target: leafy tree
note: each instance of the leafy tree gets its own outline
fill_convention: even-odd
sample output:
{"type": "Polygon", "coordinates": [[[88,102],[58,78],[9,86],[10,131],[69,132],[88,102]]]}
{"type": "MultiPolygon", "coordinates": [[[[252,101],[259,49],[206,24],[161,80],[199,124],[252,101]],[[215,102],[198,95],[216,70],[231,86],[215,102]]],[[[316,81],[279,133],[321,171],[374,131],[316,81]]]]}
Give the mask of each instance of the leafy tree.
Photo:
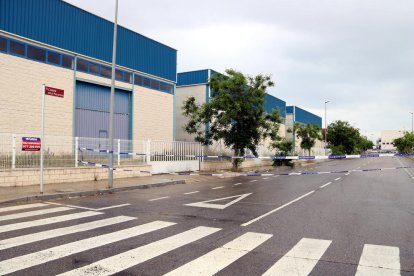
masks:
{"type": "Polygon", "coordinates": [[[357,145],[359,141],[360,135],[359,130],[353,127],[347,122],[338,120],[330,124],[327,129],[327,138],[329,146],[332,150],[332,154],[338,155],[343,154],[351,154],[357,152],[357,145]]]}
{"type": "Polygon", "coordinates": [[[399,153],[405,154],[406,153],[412,153],[414,149],[414,135],[413,133],[405,132],[404,136],[396,139],[393,142],[397,149],[399,153]]]}
{"type": "MultiPolygon", "coordinates": [[[[274,156],[287,156],[293,153],[293,141],[287,140],[286,138],[282,138],[281,140],[275,141],[272,142],[271,147],[272,148],[277,150],[277,152],[274,156]]],[[[275,166],[279,166],[284,165],[293,166],[293,164],[291,160],[283,159],[274,159],[273,161],[273,165],[275,166]]]]}
{"type": "MultiPolygon", "coordinates": [[[[234,156],[244,156],[247,148],[257,157],[257,146],[261,140],[269,137],[273,140],[279,140],[278,132],[281,121],[278,110],[274,110],[271,114],[266,113],[264,107],[264,100],[267,88],[274,85],[270,76],[260,74],[254,77],[244,75],[243,73],[231,69],[227,69],[225,74],[216,74],[212,76],[209,82],[211,90],[215,92],[213,97],[209,102],[200,105],[196,104],[194,97],[190,97],[184,102],[183,113],[189,120],[184,129],[190,134],[196,134],[195,141],[201,142],[205,145],[210,145],[215,141],[223,141],[226,147],[231,148],[234,152],[234,156]],[[206,125],[210,126],[204,131],[206,125]]],[[[236,170],[243,159],[233,159],[233,169],[236,170]]]]}
{"type": "Polygon", "coordinates": [[[370,140],[365,136],[360,135],[358,140],[357,143],[356,148],[359,153],[361,153],[373,148],[374,145],[372,141],[370,140]]]}
{"type": "Polygon", "coordinates": [[[308,150],[310,156],[311,152],[311,148],[315,146],[316,140],[320,140],[322,139],[321,134],[321,129],[318,125],[314,124],[313,125],[309,124],[303,125],[305,124],[302,124],[296,123],[294,127],[294,131],[297,137],[301,139],[300,148],[308,150]]]}

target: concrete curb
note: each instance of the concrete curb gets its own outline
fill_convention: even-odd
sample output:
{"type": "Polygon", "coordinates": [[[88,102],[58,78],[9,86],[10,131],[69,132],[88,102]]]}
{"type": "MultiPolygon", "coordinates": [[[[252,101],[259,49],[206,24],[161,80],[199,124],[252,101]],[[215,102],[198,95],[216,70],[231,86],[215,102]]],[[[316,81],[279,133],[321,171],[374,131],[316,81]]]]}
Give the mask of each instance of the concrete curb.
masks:
{"type": "Polygon", "coordinates": [[[156,187],[160,187],[169,185],[182,184],[186,184],[185,180],[175,180],[171,181],[168,181],[156,183],[138,185],[121,187],[117,188],[107,189],[101,189],[90,191],[71,192],[63,193],[48,194],[38,195],[32,195],[5,201],[0,202],[0,205],[7,204],[18,203],[22,203],[26,202],[56,199],[63,199],[76,197],[93,196],[97,195],[110,194],[114,193],[139,189],[146,189],[156,187]]]}

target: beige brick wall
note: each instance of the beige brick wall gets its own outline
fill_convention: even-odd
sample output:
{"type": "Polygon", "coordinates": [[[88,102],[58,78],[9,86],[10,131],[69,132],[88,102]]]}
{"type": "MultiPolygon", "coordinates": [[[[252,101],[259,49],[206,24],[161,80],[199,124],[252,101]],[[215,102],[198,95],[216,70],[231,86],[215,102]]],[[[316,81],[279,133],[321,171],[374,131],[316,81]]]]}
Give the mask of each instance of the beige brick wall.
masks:
{"type": "MultiPolygon", "coordinates": [[[[108,174],[108,170],[104,168],[92,167],[81,167],[77,168],[49,168],[44,170],[44,184],[66,183],[107,179],[108,174]]],[[[18,169],[14,170],[0,171],[0,187],[12,187],[34,185],[39,185],[40,181],[39,169],[18,169]]],[[[138,166],[123,166],[124,169],[132,169],[132,172],[122,171],[118,171],[114,172],[114,178],[124,178],[142,176],[148,176],[152,174],[145,172],[138,172],[141,171],[151,171],[151,165],[142,165],[138,166]]]]}
{"type": "Polygon", "coordinates": [[[183,128],[188,121],[188,118],[182,115],[182,110],[183,102],[188,98],[193,96],[196,100],[197,104],[202,104],[206,102],[206,85],[192,85],[194,86],[176,87],[176,99],[175,103],[176,117],[176,123],[175,127],[176,135],[176,140],[181,141],[194,142],[194,136],[187,133],[183,128]]]}
{"type": "Polygon", "coordinates": [[[173,120],[174,96],[170,94],[146,88],[139,86],[135,86],[133,91],[134,95],[133,100],[133,140],[158,140],[173,141],[173,120]]]}
{"type": "MultiPolygon", "coordinates": [[[[78,71],[77,73],[76,71],[76,79],[82,81],[90,82],[102,85],[109,86],[111,85],[111,79],[106,78],[78,71]]],[[[118,88],[123,88],[131,91],[133,87],[133,85],[128,83],[123,82],[115,81],[115,86],[118,88]]]]}
{"type": "Polygon", "coordinates": [[[59,98],[50,96],[46,96],[45,103],[45,135],[49,135],[72,136],[73,96],[73,88],[74,72],[71,70],[26,59],[0,53],[0,68],[2,68],[0,76],[0,101],[2,104],[2,109],[0,119],[0,132],[5,133],[16,133],[30,135],[30,134],[37,135],[41,132],[41,108],[42,86],[43,83],[49,86],[63,89],[65,92],[64,98],[59,98]]]}

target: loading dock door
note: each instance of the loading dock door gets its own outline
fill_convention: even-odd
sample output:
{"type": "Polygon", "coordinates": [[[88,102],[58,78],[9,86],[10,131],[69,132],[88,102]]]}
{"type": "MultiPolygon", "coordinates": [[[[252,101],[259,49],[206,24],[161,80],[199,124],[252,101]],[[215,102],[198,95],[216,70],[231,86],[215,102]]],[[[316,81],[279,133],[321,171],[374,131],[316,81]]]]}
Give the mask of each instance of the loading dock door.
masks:
{"type": "MultiPolygon", "coordinates": [[[[75,136],[80,137],[98,138],[100,146],[106,145],[102,141],[104,133],[106,136],[109,132],[109,118],[110,88],[94,84],[78,81],[76,84],[75,107],[75,136]]],[[[114,138],[117,139],[127,140],[131,139],[131,116],[132,96],[131,92],[116,89],[115,94],[114,123],[114,138]]]]}

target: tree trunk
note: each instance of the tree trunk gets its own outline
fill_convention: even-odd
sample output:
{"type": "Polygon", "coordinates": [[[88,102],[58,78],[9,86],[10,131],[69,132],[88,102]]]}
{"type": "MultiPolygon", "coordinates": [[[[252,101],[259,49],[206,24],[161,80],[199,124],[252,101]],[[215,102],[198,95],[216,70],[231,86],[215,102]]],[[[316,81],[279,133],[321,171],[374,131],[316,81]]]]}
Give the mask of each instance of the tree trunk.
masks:
{"type": "Polygon", "coordinates": [[[311,155],[311,149],[308,149],[309,155],[310,157],[311,155]]]}
{"type": "MultiPolygon", "coordinates": [[[[237,171],[238,170],[239,160],[236,158],[234,158],[232,162],[232,169],[233,171],[237,171]]],[[[234,149],[234,156],[239,156],[239,150],[236,146],[234,149]]]]}

